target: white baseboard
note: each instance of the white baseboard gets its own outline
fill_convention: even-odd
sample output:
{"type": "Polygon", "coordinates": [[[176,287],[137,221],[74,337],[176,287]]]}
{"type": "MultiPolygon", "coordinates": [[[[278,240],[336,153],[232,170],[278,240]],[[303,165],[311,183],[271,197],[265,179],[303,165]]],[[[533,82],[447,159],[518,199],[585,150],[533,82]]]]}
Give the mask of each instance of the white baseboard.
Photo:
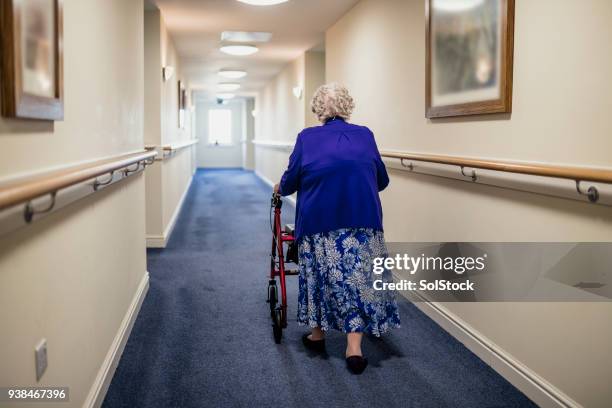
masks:
{"type": "Polygon", "coordinates": [[[167,241],[166,236],[162,235],[147,235],[146,238],[146,244],[147,248],[165,248],[167,244],[167,241]]]}
{"type": "Polygon", "coordinates": [[[83,405],[83,407],[90,408],[97,408],[101,406],[103,402],[112,379],[130,334],[133,326],[149,287],[149,273],[145,271],[131,303],[107,354],[83,405]]]}
{"type": "Polygon", "coordinates": [[[193,175],[192,175],[179,201],[171,218],[162,235],[156,235],[146,234],[146,246],[149,248],[165,248],[170,237],[174,229],[177,220],[185,200],[190,188],[193,181],[193,175]]]}
{"type": "MultiPolygon", "coordinates": [[[[276,183],[275,183],[270,180],[265,176],[255,169],[253,173],[265,183],[269,185],[272,189],[276,183]]],[[[283,198],[288,201],[295,209],[296,205],[296,200],[294,196],[293,195],[291,196],[287,196],[283,198]]]]}
{"type": "Polygon", "coordinates": [[[408,300],[413,301],[418,308],[464,345],[481,359],[538,405],[542,407],[559,408],[581,408],[579,404],[553,385],[548,382],[522,363],[446,308],[441,304],[427,301],[424,297],[415,292],[401,292],[408,300]]]}

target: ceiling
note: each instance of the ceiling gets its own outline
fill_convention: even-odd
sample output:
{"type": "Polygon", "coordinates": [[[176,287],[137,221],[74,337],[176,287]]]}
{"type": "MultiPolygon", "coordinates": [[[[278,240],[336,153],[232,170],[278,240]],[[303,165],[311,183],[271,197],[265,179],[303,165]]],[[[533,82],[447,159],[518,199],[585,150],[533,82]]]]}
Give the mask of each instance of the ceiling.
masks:
{"type": "Polygon", "coordinates": [[[182,71],[193,88],[201,91],[202,95],[212,97],[218,91],[217,83],[223,81],[241,82],[242,88],[235,93],[239,96],[251,96],[277,74],[284,65],[298,57],[305,51],[312,49],[324,49],[324,32],[353,6],[359,0],[294,0],[274,6],[255,6],[242,3],[235,0],[148,0],[160,10],[181,60],[182,71]],[[261,31],[273,33],[270,43],[258,44],[259,52],[251,56],[235,57],[221,53],[218,49],[221,42],[220,38],[223,31],[261,31]],[[216,71],[223,68],[245,69],[248,73],[247,77],[236,81],[219,78],[216,71]]]}

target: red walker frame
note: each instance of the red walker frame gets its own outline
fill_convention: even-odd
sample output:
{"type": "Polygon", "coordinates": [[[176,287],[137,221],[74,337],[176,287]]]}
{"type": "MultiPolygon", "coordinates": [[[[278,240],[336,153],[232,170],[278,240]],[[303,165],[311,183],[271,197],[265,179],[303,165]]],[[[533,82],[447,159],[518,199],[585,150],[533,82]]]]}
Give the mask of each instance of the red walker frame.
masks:
{"type": "Polygon", "coordinates": [[[287,306],[286,283],[285,277],[288,275],[298,275],[298,270],[285,270],[284,244],[288,245],[295,242],[295,238],[292,232],[287,230],[283,231],[281,221],[281,214],[282,200],[279,194],[273,194],[271,202],[271,205],[274,210],[273,234],[271,256],[270,271],[268,289],[268,301],[270,308],[270,312],[273,324],[273,331],[275,343],[279,344],[282,337],[282,329],[287,328],[287,306]],[[277,305],[278,300],[278,294],[276,282],[276,277],[279,277],[281,293],[280,305],[277,305]]]}

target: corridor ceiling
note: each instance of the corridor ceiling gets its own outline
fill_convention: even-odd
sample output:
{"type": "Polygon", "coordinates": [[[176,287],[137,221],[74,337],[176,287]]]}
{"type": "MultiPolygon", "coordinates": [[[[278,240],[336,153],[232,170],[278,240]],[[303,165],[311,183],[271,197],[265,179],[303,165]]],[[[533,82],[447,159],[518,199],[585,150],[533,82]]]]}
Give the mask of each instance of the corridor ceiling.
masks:
{"type": "Polygon", "coordinates": [[[247,77],[237,81],[242,84],[242,88],[235,93],[239,96],[252,96],[281,70],[284,65],[301,55],[305,51],[312,49],[323,49],[324,45],[325,31],[345,13],[356,4],[358,0],[294,0],[274,6],[256,6],[245,4],[235,0],[149,0],[160,10],[181,60],[183,73],[195,89],[201,89],[204,96],[212,98],[218,92],[217,83],[225,80],[217,76],[218,70],[224,68],[244,69],[249,72],[247,77]],[[236,57],[219,52],[222,31],[248,31],[271,32],[273,37],[269,43],[257,44],[260,49],[258,53],[250,56],[236,57]]]}

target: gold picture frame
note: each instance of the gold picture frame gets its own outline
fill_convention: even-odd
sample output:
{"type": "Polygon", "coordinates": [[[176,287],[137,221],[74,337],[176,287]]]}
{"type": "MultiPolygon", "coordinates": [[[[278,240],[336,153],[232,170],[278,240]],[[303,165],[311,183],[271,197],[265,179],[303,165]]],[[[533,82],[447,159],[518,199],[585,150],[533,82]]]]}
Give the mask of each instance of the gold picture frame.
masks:
{"type": "Polygon", "coordinates": [[[63,120],[64,112],[63,73],[63,17],[62,0],[1,0],[0,5],[0,42],[2,47],[1,64],[1,109],[3,117],[48,120],[63,120]]]}
{"type": "Polygon", "coordinates": [[[512,113],[513,58],[514,36],[514,0],[472,0],[461,2],[452,2],[452,0],[425,0],[426,10],[426,118],[434,118],[496,113],[512,113]]]}

